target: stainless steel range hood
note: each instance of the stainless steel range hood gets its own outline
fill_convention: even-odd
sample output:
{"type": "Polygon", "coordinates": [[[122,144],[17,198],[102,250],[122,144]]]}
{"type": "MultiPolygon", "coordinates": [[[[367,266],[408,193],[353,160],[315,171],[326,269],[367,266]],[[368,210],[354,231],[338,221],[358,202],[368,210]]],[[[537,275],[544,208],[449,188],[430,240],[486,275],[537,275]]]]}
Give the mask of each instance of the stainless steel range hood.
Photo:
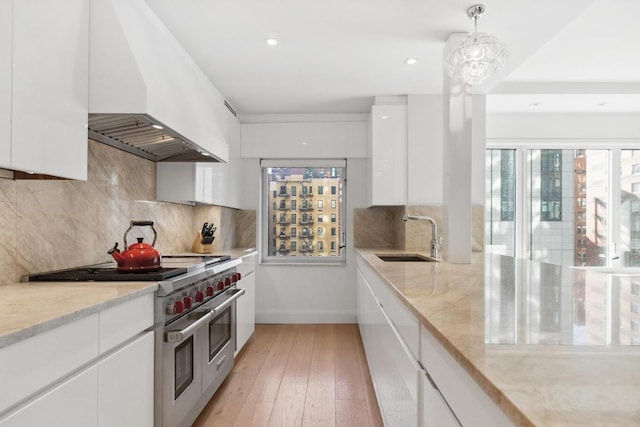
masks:
{"type": "Polygon", "coordinates": [[[159,19],[143,0],[91,0],[91,18],[88,131],[91,138],[153,161],[170,161],[227,162],[229,154],[224,129],[229,120],[235,120],[223,97],[159,19]]]}

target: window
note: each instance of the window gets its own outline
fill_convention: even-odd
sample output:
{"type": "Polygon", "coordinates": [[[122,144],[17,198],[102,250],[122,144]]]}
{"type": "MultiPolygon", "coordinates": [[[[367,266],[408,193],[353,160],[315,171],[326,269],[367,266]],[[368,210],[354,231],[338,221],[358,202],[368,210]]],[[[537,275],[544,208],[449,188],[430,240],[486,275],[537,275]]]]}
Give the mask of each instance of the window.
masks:
{"type": "Polygon", "coordinates": [[[341,240],[344,235],[345,195],[343,183],[346,176],[346,161],[342,160],[261,160],[261,166],[263,174],[262,239],[261,255],[264,262],[282,263],[313,262],[321,263],[325,262],[345,262],[345,255],[341,248],[341,240]],[[320,239],[324,238],[324,227],[315,225],[323,223],[323,210],[326,199],[322,199],[325,188],[329,188],[334,195],[331,201],[331,221],[333,226],[330,231],[334,241],[333,249],[322,243],[320,239]],[[280,210],[283,200],[285,209],[280,210]],[[300,227],[299,233],[296,226],[300,227]]]}
{"type": "Polygon", "coordinates": [[[636,163],[632,165],[632,174],[636,174],[640,173],[640,163],[636,163]]]}
{"type": "Polygon", "coordinates": [[[562,221],[562,150],[540,150],[540,214],[542,221],[562,221]]]}
{"type": "MultiPolygon", "coordinates": [[[[486,155],[485,243],[489,251],[558,264],[590,266],[606,265],[610,258],[607,254],[612,237],[611,215],[617,215],[616,221],[627,221],[618,227],[626,239],[629,253],[637,252],[631,249],[631,238],[640,238],[640,221],[637,236],[633,235],[635,209],[640,219],[640,199],[632,191],[632,164],[639,161],[623,160],[619,169],[626,177],[618,184],[610,182],[610,161],[612,149],[541,149],[526,147],[527,143],[521,142],[522,146],[516,149],[488,149],[486,155]],[[615,189],[617,185],[622,185],[623,207],[620,214],[612,210],[609,201],[611,188],[615,189]]],[[[623,245],[618,243],[618,255],[623,259],[620,249],[623,245]]],[[[626,253],[625,258],[628,264],[631,255],[626,253]]],[[[638,252],[638,265],[640,265],[640,249],[638,252]]],[[[624,239],[619,237],[613,241],[624,239]]]]}
{"type": "Polygon", "coordinates": [[[632,193],[639,193],[640,191],[640,182],[634,182],[632,183],[632,187],[631,189],[632,193]]]}

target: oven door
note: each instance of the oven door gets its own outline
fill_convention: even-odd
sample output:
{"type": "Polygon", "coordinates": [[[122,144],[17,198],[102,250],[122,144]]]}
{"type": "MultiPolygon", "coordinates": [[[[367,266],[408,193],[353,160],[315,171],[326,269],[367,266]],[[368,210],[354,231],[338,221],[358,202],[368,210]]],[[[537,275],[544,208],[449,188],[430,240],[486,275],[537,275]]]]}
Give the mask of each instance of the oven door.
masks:
{"type": "Polygon", "coordinates": [[[236,299],[245,294],[244,289],[231,288],[223,294],[211,301],[211,316],[205,329],[206,336],[201,355],[203,375],[202,392],[211,396],[224,380],[234,366],[233,358],[236,342],[236,316],[235,307],[236,299]]]}
{"type": "Polygon", "coordinates": [[[206,339],[207,328],[211,315],[209,311],[198,310],[185,316],[166,326],[163,347],[163,368],[162,372],[163,378],[163,426],[176,426],[187,416],[200,399],[202,392],[202,351],[203,343],[206,339]]]}

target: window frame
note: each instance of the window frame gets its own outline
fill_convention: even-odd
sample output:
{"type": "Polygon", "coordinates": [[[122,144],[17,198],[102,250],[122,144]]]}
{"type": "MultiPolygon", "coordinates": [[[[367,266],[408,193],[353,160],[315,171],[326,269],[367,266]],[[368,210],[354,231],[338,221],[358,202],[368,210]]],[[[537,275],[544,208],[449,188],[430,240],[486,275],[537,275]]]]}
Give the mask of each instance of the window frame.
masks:
{"type": "MultiPolygon", "coordinates": [[[[266,264],[289,265],[309,264],[314,265],[343,265],[347,264],[345,245],[345,239],[347,230],[347,210],[348,200],[346,189],[348,167],[346,159],[260,159],[261,175],[261,198],[260,219],[261,229],[259,233],[260,245],[260,262],[266,264]],[[269,207],[270,184],[268,174],[269,168],[324,168],[328,170],[341,170],[341,176],[336,176],[327,174],[326,179],[340,178],[335,184],[338,193],[330,196],[336,199],[337,205],[335,211],[339,217],[336,236],[329,236],[326,232],[319,240],[316,235],[308,241],[309,247],[313,248],[312,252],[301,253],[302,243],[298,246],[296,252],[292,250],[286,254],[280,255],[277,248],[273,255],[269,254],[270,244],[278,241],[270,242],[269,238],[275,237],[269,235],[271,225],[269,221],[270,214],[269,207]],[[327,248],[330,240],[335,242],[336,251],[325,254],[319,254],[319,248],[327,248]],[[318,245],[322,238],[328,245],[318,245]]],[[[297,188],[295,192],[299,198],[304,194],[311,194],[315,197],[319,196],[328,198],[327,192],[321,190],[316,193],[312,193],[319,185],[310,181],[309,183],[303,182],[301,188],[297,188]]],[[[289,211],[287,215],[290,219],[292,214],[298,221],[307,213],[312,217],[321,215],[321,209],[308,211],[289,211]]],[[[316,207],[318,203],[314,200],[311,205],[316,207]]],[[[302,179],[315,179],[306,175],[302,179]]],[[[290,250],[293,242],[289,240],[288,244],[290,250]]],[[[298,210],[303,204],[298,203],[298,210]]],[[[319,184],[326,188],[326,184],[319,184]]],[[[295,193],[291,189],[289,193],[295,193]]]]}
{"type": "Polygon", "coordinates": [[[609,150],[609,184],[608,199],[609,223],[607,239],[609,243],[607,261],[606,265],[611,267],[611,262],[614,257],[620,234],[620,203],[621,185],[619,179],[612,179],[621,175],[621,150],[636,150],[640,145],[640,139],[621,139],[617,138],[605,139],[596,138],[592,139],[558,138],[549,139],[531,138],[512,138],[498,139],[488,138],[485,145],[485,149],[516,149],[516,189],[516,216],[515,239],[515,257],[529,259],[529,237],[525,226],[523,230],[523,221],[518,217],[531,210],[531,205],[522,195],[528,180],[524,175],[528,170],[526,166],[528,150],[560,149],[577,150],[585,149],[594,150],[609,150]]]}

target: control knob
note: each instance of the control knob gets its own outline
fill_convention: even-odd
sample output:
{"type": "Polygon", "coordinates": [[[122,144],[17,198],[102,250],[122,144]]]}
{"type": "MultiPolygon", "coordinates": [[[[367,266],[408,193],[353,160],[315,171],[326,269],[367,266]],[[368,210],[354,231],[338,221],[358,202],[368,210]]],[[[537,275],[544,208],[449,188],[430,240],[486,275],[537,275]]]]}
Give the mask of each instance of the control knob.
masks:
{"type": "Polygon", "coordinates": [[[203,291],[199,290],[197,292],[196,290],[195,296],[196,302],[203,302],[204,300],[205,294],[203,291]]]}

